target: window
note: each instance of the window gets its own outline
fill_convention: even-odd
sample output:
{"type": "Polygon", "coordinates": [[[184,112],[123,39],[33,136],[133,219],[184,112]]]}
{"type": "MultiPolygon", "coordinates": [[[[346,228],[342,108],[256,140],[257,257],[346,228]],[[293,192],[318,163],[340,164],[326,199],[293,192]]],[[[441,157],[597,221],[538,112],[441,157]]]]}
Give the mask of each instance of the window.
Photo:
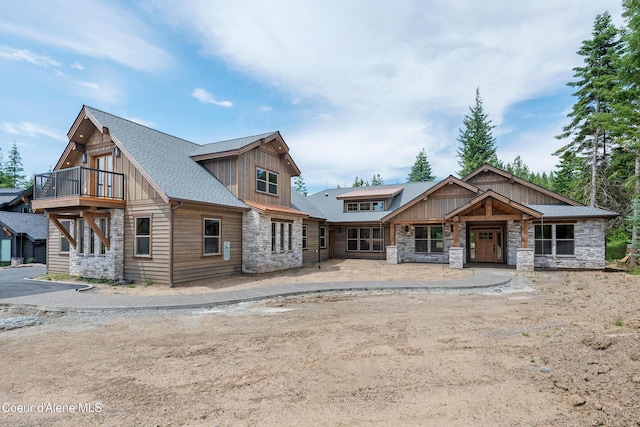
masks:
{"type": "Polygon", "coordinates": [[[415,226],[415,253],[436,253],[443,252],[444,248],[443,235],[443,226],[415,226]]]}
{"type": "Polygon", "coordinates": [[[326,247],[326,228],[325,226],[321,226],[319,229],[319,244],[321,249],[327,248],[326,247]]]}
{"type": "MultiPolygon", "coordinates": [[[[100,218],[100,229],[103,234],[106,238],[109,238],[109,226],[108,219],[104,218],[100,218]]],[[[100,255],[105,255],[106,253],[106,247],[102,241],[100,241],[100,255]]]]}
{"type": "Polygon", "coordinates": [[[276,223],[272,221],[271,243],[271,251],[274,252],[276,251],[276,223]]]}
{"type": "Polygon", "coordinates": [[[280,250],[282,253],[285,249],[285,225],[284,223],[280,223],[280,240],[279,238],[280,246],[280,250]]]}
{"type": "Polygon", "coordinates": [[[378,252],[383,250],[383,229],[378,227],[370,228],[366,227],[360,228],[347,228],[347,250],[350,251],[373,252],[378,252]]]}
{"type": "Polygon", "coordinates": [[[288,249],[290,252],[293,248],[292,241],[293,232],[292,225],[290,222],[288,225],[288,249]]]}
{"type": "Polygon", "coordinates": [[[302,229],[302,250],[307,249],[307,226],[303,226],[302,229]]]}
{"type": "MultiPolygon", "coordinates": [[[[60,253],[69,253],[70,249],[70,244],[66,237],[61,233],[60,240],[60,250],[59,248],[60,253]]],[[[70,220],[61,220],[60,223],[66,231],[70,234],[71,234],[72,226],[72,221],[70,220]]]]}
{"type": "Polygon", "coordinates": [[[141,217],[135,219],[135,245],[134,252],[135,256],[151,256],[151,217],[141,217]]]}
{"type": "Polygon", "coordinates": [[[206,255],[216,254],[220,254],[220,220],[216,219],[204,219],[203,253],[206,255]]]}
{"type": "Polygon", "coordinates": [[[384,211],[384,201],[367,201],[365,202],[346,202],[346,212],[371,211],[384,211]]]}
{"type": "Polygon", "coordinates": [[[91,227],[89,230],[89,253],[90,255],[94,255],[95,253],[95,233],[93,229],[91,227]]]}
{"type": "Polygon", "coordinates": [[[274,195],[278,195],[278,174],[264,170],[264,169],[256,168],[256,179],[257,177],[256,185],[257,191],[266,193],[274,195]]]}
{"type": "Polygon", "coordinates": [[[84,255],[85,253],[85,249],[84,228],[84,222],[83,218],[78,220],[77,241],[77,251],[78,255],[84,255]]]}
{"type": "Polygon", "coordinates": [[[535,255],[574,255],[575,251],[574,230],[574,224],[536,224],[534,233],[535,241],[535,255]]]}

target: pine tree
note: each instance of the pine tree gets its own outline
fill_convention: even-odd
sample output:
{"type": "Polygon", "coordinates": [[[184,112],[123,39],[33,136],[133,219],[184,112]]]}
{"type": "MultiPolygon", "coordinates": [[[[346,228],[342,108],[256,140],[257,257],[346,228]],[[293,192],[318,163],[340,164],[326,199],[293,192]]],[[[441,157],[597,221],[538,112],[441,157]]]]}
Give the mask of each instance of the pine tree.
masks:
{"type": "Polygon", "coordinates": [[[356,176],[353,183],[352,187],[356,187],[369,186],[369,185],[368,181],[364,181],[363,179],[356,176]]]}
{"type": "Polygon", "coordinates": [[[308,191],[305,184],[303,177],[301,175],[294,178],[294,190],[298,192],[300,194],[304,196],[308,196],[308,191]]]}
{"type": "Polygon", "coordinates": [[[462,147],[458,150],[457,154],[459,158],[458,162],[462,169],[458,172],[460,176],[464,176],[486,163],[496,166],[501,166],[496,154],[495,139],[492,134],[492,131],[495,127],[488,118],[488,114],[484,113],[482,100],[479,88],[476,88],[475,107],[469,107],[470,111],[470,115],[466,115],[463,120],[464,129],[460,129],[460,134],[457,140],[462,143],[462,147]]]}
{"type": "Polygon", "coordinates": [[[612,23],[610,15],[606,12],[596,17],[593,28],[592,39],[583,41],[581,48],[577,52],[583,59],[584,65],[573,69],[576,80],[568,83],[568,86],[578,88],[574,94],[577,100],[568,116],[572,120],[556,138],[571,138],[570,142],[555,153],[560,154],[569,150],[582,155],[585,163],[591,170],[587,200],[592,207],[598,205],[598,193],[604,193],[608,190],[603,185],[598,192],[599,174],[606,166],[613,141],[612,137],[618,132],[615,117],[612,113],[617,99],[620,85],[618,68],[623,47],[619,31],[612,23]]]}
{"type": "Polygon", "coordinates": [[[556,192],[566,197],[572,198],[576,198],[577,186],[581,171],[581,162],[573,151],[566,151],[561,155],[560,163],[556,165],[557,170],[551,182],[551,189],[556,192]]]}
{"type": "Polygon", "coordinates": [[[20,188],[24,183],[25,175],[21,174],[24,170],[22,164],[22,160],[16,144],[15,141],[9,154],[9,159],[6,163],[4,167],[4,172],[9,182],[9,187],[14,188],[20,188]]]}
{"type": "Polygon", "coordinates": [[[376,174],[372,177],[371,184],[373,186],[383,185],[384,184],[384,180],[381,176],[380,174],[376,174]]]}
{"type": "Polygon", "coordinates": [[[432,174],[431,166],[429,162],[424,148],[423,147],[416,157],[416,160],[412,168],[407,180],[409,182],[423,182],[432,181],[436,178],[432,174]]]}

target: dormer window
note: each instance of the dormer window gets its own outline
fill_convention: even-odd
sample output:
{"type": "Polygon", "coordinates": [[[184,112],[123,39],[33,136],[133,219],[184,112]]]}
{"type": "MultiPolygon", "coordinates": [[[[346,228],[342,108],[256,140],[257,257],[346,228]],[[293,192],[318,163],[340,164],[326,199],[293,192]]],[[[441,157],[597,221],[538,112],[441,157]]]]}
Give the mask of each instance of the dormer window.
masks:
{"type": "Polygon", "coordinates": [[[378,211],[384,211],[384,201],[363,201],[359,202],[346,202],[346,212],[355,212],[378,211]]]}
{"type": "Polygon", "coordinates": [[[258,168],[256,170],[256,191],[274,195],[278,195],[278,174],[258,168]]]}

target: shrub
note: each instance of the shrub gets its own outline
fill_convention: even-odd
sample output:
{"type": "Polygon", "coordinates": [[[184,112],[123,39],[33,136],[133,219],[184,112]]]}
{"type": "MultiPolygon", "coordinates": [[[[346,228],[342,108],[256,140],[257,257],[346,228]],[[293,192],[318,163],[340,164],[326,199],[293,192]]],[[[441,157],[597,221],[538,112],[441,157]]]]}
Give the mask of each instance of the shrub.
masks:
{"type": "Polygon", "coordinates": [[[606,244],[606,248],[605,257],[607,261],[619,260],[625,256],[627,248],[627,240],[620,240],[618,241],[611,241],[606,244]]]}

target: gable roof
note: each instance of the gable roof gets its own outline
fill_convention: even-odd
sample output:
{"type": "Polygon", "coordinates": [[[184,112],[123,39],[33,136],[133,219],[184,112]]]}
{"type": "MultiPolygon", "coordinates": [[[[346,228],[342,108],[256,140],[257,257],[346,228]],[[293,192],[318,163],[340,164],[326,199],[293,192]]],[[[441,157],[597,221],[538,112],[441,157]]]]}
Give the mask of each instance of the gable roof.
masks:
{"type": "Polygon", "coordinates": [[[16,201],[21,199],[24,194],[29,190],[27,189],[4,188],[0,188],[0,209],[4,206],[9,206],[14,205],[16,201]]]}
{"type": "Polygon", "coordinates": [[[0,223],[9,229],[12,233],[19,234],[25,234],[27,238],[32,241],[39,240],[47,240],[47,219],[45,215],[28,213],[6,212],[0,210],[0,223]]]}
{"type": "Polygon", "coordinates": [[[582,204],[578,202],[553,191],[518,177],[501,169],[495,167],[485,163],[461,179],[464,181],[468,181],[481,173],[489,171],[502,176],[512,181],[520,184],[544,194],[550,196],[570,205],[575,206],[582,206],[582,204]]]}
{"type": "Polygon", "coordinates": [[[488,190],[463,205],[445,215],[445,219],[449,219],[461,214],[471,209],[474,209],[479,203],[488,198],[492,198],[502,203],[507,206],[523,213],[525,213],[535,218],[539,218],[542,213],[532,208],[518,203],[492,190],[488,190]]]}
{"type": "Polygon", "coordinates": [[[198,145],[91,107],[85,106],[81,114],[97,125],[99,131],[103,132],[107,127],[114,142],[139,169],[143,173],[165,200],[191,201],[237,208],[249,209],[244,203],[235,197],[229,189],[203,167],[189,157],[199,147],[198,145]]]}

